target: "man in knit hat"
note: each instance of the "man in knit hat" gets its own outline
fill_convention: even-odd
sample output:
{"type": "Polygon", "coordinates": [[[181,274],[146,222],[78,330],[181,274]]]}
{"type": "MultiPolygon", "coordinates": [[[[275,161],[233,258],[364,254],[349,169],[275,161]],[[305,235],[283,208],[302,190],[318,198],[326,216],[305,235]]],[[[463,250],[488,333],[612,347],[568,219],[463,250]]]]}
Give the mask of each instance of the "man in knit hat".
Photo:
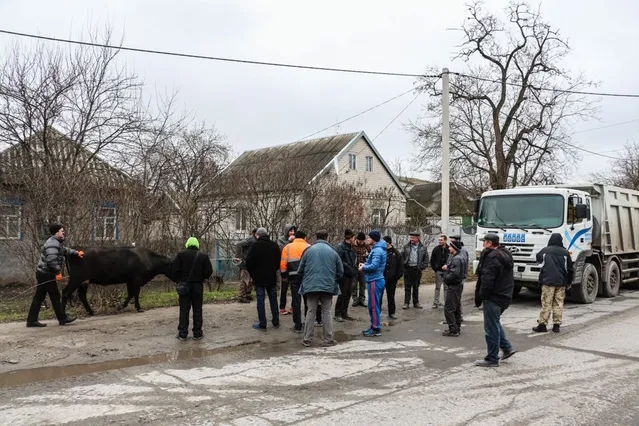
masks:
{"type": "Polygon", "coordinates": [[[364,273],[367,284],[368,296],[369,300],[368,307],[371,323],[370,328],[362,332],[364,336],[369,337],[381,336],[381,298],[385,287],[384,272],[386,267],[387,245],[385,241],[381,239],[381,232],[374,230],[369,233],[369,244],[372,249],[365,263],[359,265],[359,271],[364,273]]]}
{"type": "MultiPolygon", "coordinates": [[[[366,307],[366,281],[363,272],[359,271],[357,275],[357,282],[354,282],[352,288],[352,293],[353,307],[359,306],[366,307]]],[[[357,265],[365,263],[368,255],[371,250],[371,246],[366,242],[366,235],[362,232],[358,232],[355,242],[352,246],[355,252],[357,265]]]]}
{"type": "Polygon", "coordinates": [[[173,262],[173,276],[177,278],[178,282],[186,284],[181,286],[183,294],[178,293],[179,297],[179,316],[178,333],[177,338],[182,341],[186,340],[188,335],[189,317],[191,307],[193,310],[193,340],[199,340],[203,338],[203,334],[202,330],[203,320],[202,310],[203,306],[203,282],[213,274],[212,265],[208,255],[199,251],[199,241],[194,237],[189,237],[185,245],[185,249],[178,253],[173,262]]]}

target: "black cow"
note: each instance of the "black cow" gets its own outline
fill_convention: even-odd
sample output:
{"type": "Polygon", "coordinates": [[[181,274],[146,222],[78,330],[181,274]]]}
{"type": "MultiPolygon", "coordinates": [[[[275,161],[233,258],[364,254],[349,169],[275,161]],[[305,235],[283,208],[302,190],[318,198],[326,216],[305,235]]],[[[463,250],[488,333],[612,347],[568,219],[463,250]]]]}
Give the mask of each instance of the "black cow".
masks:
{"type": "Polygon", "coordinates": [[[127,298],[119,308],[123,310],[134,297],[135,307],[139,313],[143,311],[139,303],[140,288],[153,279],[156,275],[163,274],[174,281],[172,277],[172,259],[161,255],[145,248],[137,247],[118,247],[116,248],[84,248],[84,258],[69,256],[67,265],[69,280],[62,292],[62,304],[65,309],[70,296],[77,290],[79,298],[89,315],[93,316],[94,312],[89,305],[86,297],[88,284],[107,285],[127,283],[127,298]]]}

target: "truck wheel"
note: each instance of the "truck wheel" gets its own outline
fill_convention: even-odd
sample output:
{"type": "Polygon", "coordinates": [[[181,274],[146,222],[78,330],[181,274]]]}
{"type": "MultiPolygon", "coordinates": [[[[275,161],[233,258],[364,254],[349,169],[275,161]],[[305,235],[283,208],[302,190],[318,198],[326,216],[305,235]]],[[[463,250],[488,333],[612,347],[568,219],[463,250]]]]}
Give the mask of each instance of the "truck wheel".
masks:
{"type": "Polygon", "coordinates": [[[584,266],[582,281],[578,288],[573,289],[574,300],[578,303],[585,304],[593,303],[596,298],[599,287],[599,278],[597,270],[592,264],[586,263],[584,266]]]}
{"type": "Polygon", "coordinates": [[[518,296],[521,291],[523,286],[521,282],[514,281],[513,295],[512,298],[514,299],[518,296]]]}
{"type": "Polygon", "coordinates": [[[617,263],[611,260],[608,265],[606,275],[607,279],[605,283],[601,282],[601,295],[605,297],[615,297],[619,292],[621,281],[621,276],[619,267],[617,263]]]}

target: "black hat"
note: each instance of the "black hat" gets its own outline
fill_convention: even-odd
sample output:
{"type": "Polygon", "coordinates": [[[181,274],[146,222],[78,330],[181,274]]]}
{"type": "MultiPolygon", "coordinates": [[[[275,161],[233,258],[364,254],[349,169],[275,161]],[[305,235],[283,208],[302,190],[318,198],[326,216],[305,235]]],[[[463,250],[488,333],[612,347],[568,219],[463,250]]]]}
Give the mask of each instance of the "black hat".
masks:
{"type": "Polygon", "coordinates": [[[366,240],[366,236],[364,232],[359,232],[357,235],[356,239],[360,241],[364,241],[366,240]]]}
{"type": "Polygon", "coordinates": [[[296,238],[301,238],[303,239],[307,237],[307,233],[301,230],[296,230],[295,237],[296,238]]]}
{"type": "Polygon", "coordinates": [[[385,241],[389,244],[392,244],[392,238],[389,236],[384,236],[383,239],[385,241]]]}
{"type": "Polygon", "coordinates": [[[347,239],[352,237],[356,235],[354,233],[353,231],[349,229],[345,229],[344,234],[344,238],[347,239]]]}
{"type": "Polygon", "coordinates": [[[58,233],[63,227],[61,224],[51,224],[49,228],[50,234],[50,235],[54,235],[58,233]]]}
{"type": "Polygon", "coordinates": [[[497,234],[491,233],[487,233],[489,234],[485,234],[483,240],[485,241],[489,241],[493,244],[499,244],[500,240],[499,235],[497,234]]]}
{"type": "Polygon", "coordinates": [[[452,239],[449,243],[450,246],[454,248],[457,252],[460,252],[462,247],[460,241],[458,240],[452,241],[452,239]]]}
{"type": "Polygon", "coordinates": [[[422,234],[418,231],[414,231],[409,233],[409,236],[413,236],[420,237],[421,235],[422,234]]]}
{"type": "Polygon", "coordinates": [[[373,241],[378,242],[381,240],[381,233],[377,230],[372,230],[368,235],[373,241]]]}

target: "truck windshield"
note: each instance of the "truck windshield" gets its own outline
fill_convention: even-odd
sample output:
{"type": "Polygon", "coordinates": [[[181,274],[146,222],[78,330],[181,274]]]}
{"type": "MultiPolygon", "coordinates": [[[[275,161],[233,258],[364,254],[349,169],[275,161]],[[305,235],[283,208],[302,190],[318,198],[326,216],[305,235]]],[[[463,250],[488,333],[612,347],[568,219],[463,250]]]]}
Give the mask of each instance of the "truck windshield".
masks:
{"type": "Polygon", "coordinates": [[[563,225],[564,199],[561,195],[545,194],[518,194],[514,195],[489,196],[481,199],[480,209],[477,224],[481,226],[500,226],[542,228],[555,228],[563,225]]]}

